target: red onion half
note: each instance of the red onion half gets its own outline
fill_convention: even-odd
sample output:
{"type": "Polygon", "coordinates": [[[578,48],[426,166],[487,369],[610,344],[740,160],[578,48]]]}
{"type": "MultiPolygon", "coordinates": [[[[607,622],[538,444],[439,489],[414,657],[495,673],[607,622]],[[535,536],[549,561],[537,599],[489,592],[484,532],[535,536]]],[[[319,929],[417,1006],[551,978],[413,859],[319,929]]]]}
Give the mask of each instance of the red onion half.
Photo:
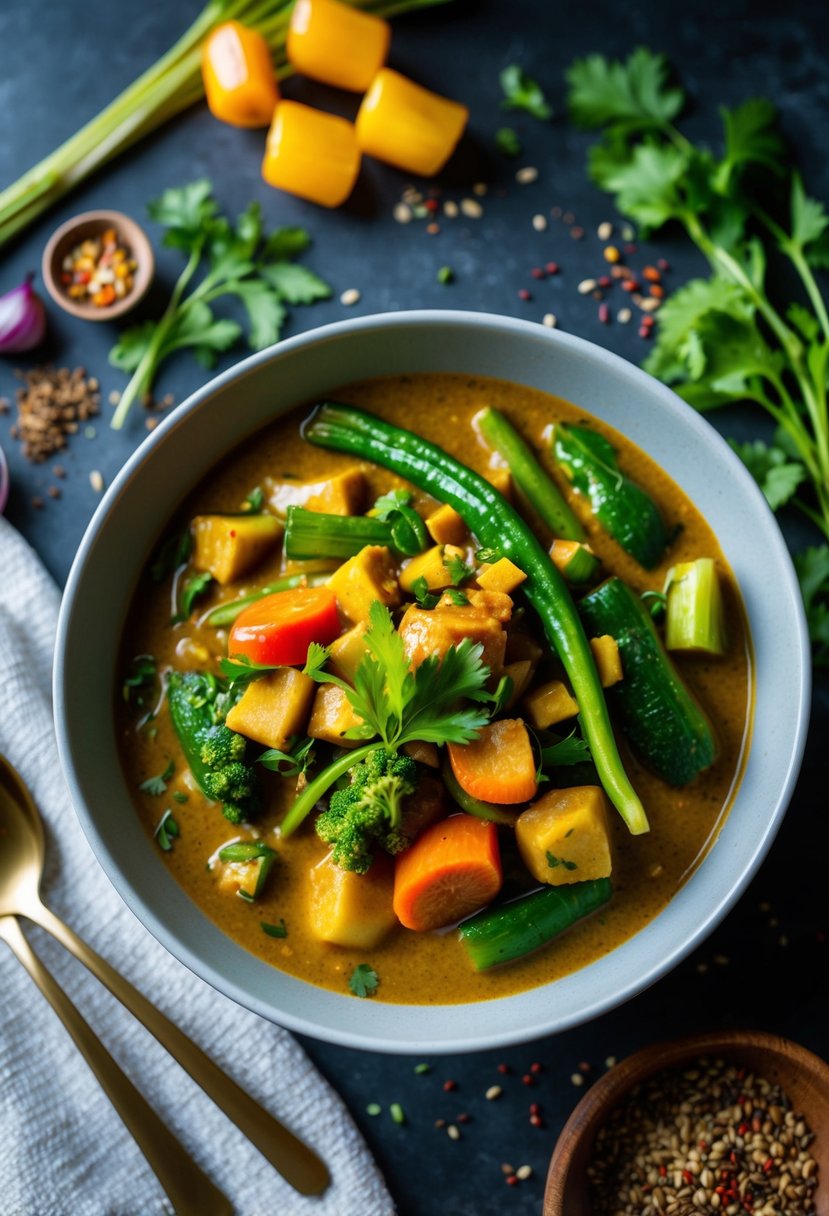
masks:
{"type": "Polygon", "coordinates": [[[0,354],[9,354],[31,350],[42,342],[46,331],[46,315],[42,300],[33,290],[31,285],[33,276],[29,275],[20,286],[0,297],[0,354]]]}

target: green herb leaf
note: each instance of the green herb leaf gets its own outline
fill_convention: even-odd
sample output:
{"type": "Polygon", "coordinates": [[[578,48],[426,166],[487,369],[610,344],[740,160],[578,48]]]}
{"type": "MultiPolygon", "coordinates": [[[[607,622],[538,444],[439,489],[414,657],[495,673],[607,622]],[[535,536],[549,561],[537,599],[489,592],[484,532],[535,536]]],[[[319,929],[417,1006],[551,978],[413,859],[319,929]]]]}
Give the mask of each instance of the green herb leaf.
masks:
{"type": "Polygon", "coordinates": [[[230,680],[230,688],[234,691],[245,688],[251,681],[280,669],[280,665],[257,664],[243,655],[236,655],[221,659],[220,664],[221,673],[230,680]]]}
{"type": "Polygon", "coordinates": [[[550,868],[556,868],[560,866],[569,872],[578,869],[577,863],[567,859],[558,857],[547,850],[546,855],[547,863],[550,868]]]}
{"type": "Polygon", "coordinates": [[[501,127],[495,133],[495,145],[498,151],[504,155],[513,158],[519,156],[522,151],[522,145],[518,135],[515,130],[509,127],[501,127]]]}
{"type": "Polygon", "coordinates": [[[213,581],[213,576],[207,571],[195,573],[184,581],[181,591],[179,602],[179,610],[172,620],[175,623],[187,620],[191,614],[195,600],[202,596],[213,581]]]}
{"type": "Polygon", "coordinates": [[[163,240],[166,245],[190,251],[204,240],[207,228],[217,209],[212,194],[212,185],[208,179],[199,179],[181,187],[169,188],[157,199],[149,203],[147,208],[151,219],[169,229],[163,240]]]}
{"type": "Polygon", "coordinates": [[[800,583],[813,647],[815,665],[822,667],[829,665],[829,545],[822,544],[795,555],[794,562],[800,583]]]}
{"type": "Polygon", "coordinates": [[[414,497],[410,490],[394,489],[377,498],[369,514],[384,521],[388,520],[391,515],[402,507],[410,506],[414,497]]]}
{"type": "Polygon", "coordinates": [[[156,323],[147,320],[130,327],[121,332],[115,345],[111,348],[108,358],[110,365],[128,373],[134,372],[149,349],[156,329],[156,323]]]}
{"type": "Polygon", "coordinates": [[[455,587],[450,587],[446,589],[445,594],[455,606],[468,606],[470,602],[468,597],[465,592],[455,587]]]}
{"type": "Polygon", "coordinates": [[[306,229],[299,227],[283,227],[273,231],[267,238],[265,242],[263,257],[264,261],[282,261],[289,260],[303,253],[310,247],[311,241],[310,235],[306,229]]]}
{"type": "Polygon", "coordinates": [[[166,792],[167,784],[175,771],[174,761],[170,760],[164,771],[160,774],[151,777],[139,784],[139,790],[148,793],[153,796],[160,796],[166,792]]]}
{"type": "Polygon", "coordinates": [[[664,127],[679,114],[684,104],[684,95],[681,89],[668,86],[669,69],[665,57],[639,47],[632,52],[625,63],[610,61],[598,54],[575,61],[566,74],[570,89],[568,100],[570,113],[576,124],[587,129],[605,126],[626,134],[664,127]]]}
{"type": "Polygon", "coordinates": [[[175,801],[180,804],[184,804],[188,802],[189,798],[188,794],[182,791],[177,790],[173,792],[172,796],[175,801]]]}
{"type": "Polygon", "coordinates": [[[379,984],[378,974],[367,963],[360,963],[355,968],[349,980],[349,989],[356,996],[362,998],[369,997],[375,994],[379,984]]]}
{"type": "Polygon", "coordinates": [[[748,469],[762,490],[771,508],[776,511],[793,497],[798,488],[807,478],[807,470],[801,462],[789,460],[786,453],[777,446],[769,446],[759,440],[751,442],[739,443],[730,439],[729,443],[748,469]]]}
{"type": "Polygon", "coordinates": [[[456,586],[468,579],[473,573],[473,569],[459,556],[454,554],[452,555],[444,555],[443,563],[452,581],[452,585],[456,586]]]}
{"type": "Polygon", "coordinates": [[[441,598],[439,594],[431,593],[425,576],[420,576],[413,581],[411,590],[414,595],[419,607],[429,610],[435,607],[441,598]]]}
{"type": "Polygon", "coordinates": [[[274,938],[283,939],[287,937],[287,928],[284,919],[280,918],[279,924],[260,922],[262,931],[267,935],[274,938]]]}
{"type": "Polygon", "coordinates": [[[220,860],[225,863],[245,863],[263,858],[273,858],[277,855],[272,848],[262,842],[256,841],[235,841],[221,848],[218,854],[220,860]]]}
{"type": "Polygon", "coordinates": [[[307,737],[303,738],[294,737],[287,752],[276,749],[270,749],[266,751],[258,758],[258,762],[268,769],[284,777],[305,775],[315,762],[315,740],[307,737]]]}
{"type": "Polygon", "coordinates": [[[300,265],[288,262],[282,262],[262,266],[261,273],[282,299],[289,304],[299,305],[330,298],[332,291],[330,285],[308,269],[300,265]]]}
{"type": "Polygon", "coordinates": [[[504,95],[501,105],[504,110],[523,110],[542,121],[550,119],[553,113],[552,108],[548,103],[538,82],[525,74],[519,65],[511,64],[501,71],[499,79],[504,95]]]}
{"type": "Polygon", "coordinates": [[[239,282],[232,290],[239,297],[244,305],[249,321],[249,332],[248,339],[250,347],[255,350],[263,349],[279,340],[287,312],[277,292],[268,284],[255,279],[239,282]]]}
{"type": "Polygon", "coordinates": [[[188,527],[185,531],[167,537],[158,550],[149,568],[150,576],[153,582],[159,583],[186,563],[190,556],[192,549],[192,537],[188,527]]]}
{"type": "Polygon", "coordinates": [[[454,280],[454,270],[449,266],[442,266],[437,273],[437,279],[439,283],[446,285],[452,283],[454,280]]]}
{"type": "Polygon", "coordinates": [[[262,512],[264,504],[264,492],[261,486],[257,486],[244,498],[244,508],[252,514],[257,514],[262,512]]]}
{"type": "Polygon", "coordinates": [[[166,809],[154,831],[154,838],[162,850],[166,852],[171,851],[174,839],[180,835],[179,827],[170,810],[166,809]]]}
{"type": "Polygon", "coordinates": [[[791,238],[794,244],[801,249],[818,241],[829,227],[829,217],[822,203],[806,195],[800,175],[795,173],[792,178],[790,205],[791,205],[791,238]]]}
{"type": "Polygon", "coordinates": [[[158,677],[156,661],[152,655],[140,655],[134,657],[131,662],[128,675],[124,678],[122,686],[122,694],[125,701],[135,700],[138,704],[143,704],[143,699],[140,695],[141,690],[150,689],[154,687],[158,677]]]}
{"type": "Polygon", "coordinates": [[[403,1125],[406,1121],[405,1114],[402,1107],[399,1103],[391,1103],[389,1109],[390,1116],[393,1122],[398,1125],[403,1125]]]}
{"type": "Polygon", "coordinates": [[[590,761],[591,753],[587,741],[573,732],[556,743],[541,749],[541,759],[542,767],[550,767],[569,766],[590,761]]]}
{"type": "Polygon", "coordinates": [[[770,102],[764,99],[749,99],[733,110],[721,107],[720,111],[725,133],[725,158],[717,170],[715,178],[716,188],[725,195],[731,187],[734,174],[743,167],[750,165],[761,165],[776,175],[781,175],[784,171],[782,159],[785,154],[784,142],[776,128],[776,109],[770,102]]]}
{"type": "Polygon", "coordinates": [[[691,162],[688,153],[671,145],[643,144],[636,145],[629,157],[623,161],[591,161],[591,172],[594,180],[602,188],[616,195],[616,205],[621,212],[634,220],[645,235],[685,213],[687,203],[681,191],[687,180],[691,162]]]}

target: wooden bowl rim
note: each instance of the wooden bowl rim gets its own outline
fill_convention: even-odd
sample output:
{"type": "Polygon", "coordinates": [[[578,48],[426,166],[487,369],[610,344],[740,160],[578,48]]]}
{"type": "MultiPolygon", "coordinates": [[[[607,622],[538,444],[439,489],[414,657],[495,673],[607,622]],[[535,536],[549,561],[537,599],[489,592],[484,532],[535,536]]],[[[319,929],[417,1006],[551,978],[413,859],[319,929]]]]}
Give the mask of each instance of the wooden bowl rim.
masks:
{"type": "Polygon", "coordinates": [[[67,220],[56,229],[45,246],[42,258],[42,277],[50,296],[65,312],[80,319],[99,322],[118,318],[134,308],[146,294],[154,277],[155,259],[152,245],[145,231],[136,220],[122,212],[110,209],[97,209],[81,213],[67,220]],[[130,250],[137,265],[133,289],[122,299],[105,308],[98,308],[90,303],[78,303],[69,298],[58,281],[59,261],[63,256],[63,247],[70,244],[70,237],[79,240],[107,226],[115,227],[130,250]]]}

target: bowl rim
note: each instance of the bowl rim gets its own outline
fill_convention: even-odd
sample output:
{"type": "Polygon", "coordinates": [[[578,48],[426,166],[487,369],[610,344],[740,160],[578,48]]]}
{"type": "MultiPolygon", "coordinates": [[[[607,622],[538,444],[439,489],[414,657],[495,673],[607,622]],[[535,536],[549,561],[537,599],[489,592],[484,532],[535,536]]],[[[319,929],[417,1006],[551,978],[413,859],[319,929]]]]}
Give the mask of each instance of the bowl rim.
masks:
{"type": "Polygon", "coordinates": [[[97,322],[121,318],[136,307],[147,294],[155,275],[155,254],[149,237],[140,223],[131,216],[116,209],[98,208],[77,214],[64,221],[49,237],[41,258],[41,273],[44,284],[54,302],[68,314],[79,319],[97,322]],[[132,290],[121,299],[104,308],[96,308],[92,303],[79,303],[71,299],[62,289],[56,279],[56,255],[62,243],[76,230],[87,225],[112,225],[124,230],[124,237],[135,258],[137,266],[132,290]]]}
{"type": "MultiPolygon", "coordinates": [[[[792,562],[777,524],[752,476],[710,424],[671,390],[628,361],[584,339],[520,319],[460,310],[414,310],[352,318],[309,330],[241,360],[196,390],[149,435],[128,459],[101,500],[82,539],[69,574],[59,616],[53,679],[56,733],[60,758],[78,818],[97,858],[116,890],[142,923],[183,964],[229,998],[290,1029],[344,1046],[396,1053],[449,1054],[525,1042],[581,1024],[629,1000],[667,973],[700,944],[740,898],[765,856],[777,832],[794,789],[806,743],[811,691],[810,650],[804,610],[792,562]],[[70,697],[65,686],[68,641],[73,625],[74,606],[83,580],[86,561],[104,529],[111,508],[170,433],[187,423],[215,394],[268,364],[279,364],[300,350],[356,335],[376,335],[400,327],[476,331],[561,346],[599,368],[662,398],[667,409],[682,412],[685,423],[729,462],[733,478],[766,514],[793,612],[800,679],[793,717],[793,743],[776,803],[765,820],[739,878],[694,920],[693,928],[656,960],[648,958],[637,973],[628,975],[613,994],[596,994],[568,1013],[547,1012],[540,1018],[496,1032],[484,1025],[474,1033],[469,1025],[451,1038],[440,1037],[404,1038],[309,1022],[308,1017],[276,1008],[227,976],[212,962],[196,956],[149,904],[144,893],[123,874],[85,800],[81,778],[73,762],[69,722],[70,697]]],[[[471,1004],[431,1006],[435,1014],[516,1001],[540,989],[530,989],[513,995],[471,1004]]],[[[617,948],[621,952],[658,921],[694,880],[692,874],[665,910],[617,948]]],[[[430,1007],[379,1003],[383,1009],[412,1011],[430,1007]]],[[[616,954],[616,950],[572,974],[579,975],[616,954]]],[[[333,994],[306,984],[314,993],[333,994]]],[[[238,435],[238,443],[249,436],[250,430],[238,435]]],[[[555,983],[567,984],[569,974],[555,983]]]]}

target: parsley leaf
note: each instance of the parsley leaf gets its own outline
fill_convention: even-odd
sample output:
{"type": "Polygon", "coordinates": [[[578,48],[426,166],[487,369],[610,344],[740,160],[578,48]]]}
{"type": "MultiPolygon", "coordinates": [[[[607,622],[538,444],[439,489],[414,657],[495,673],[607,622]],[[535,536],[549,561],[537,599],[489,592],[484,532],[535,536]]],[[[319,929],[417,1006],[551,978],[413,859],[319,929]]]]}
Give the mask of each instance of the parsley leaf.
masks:
{"type": "Polygon", "coordinates": [[[139,790],[150,794],[153,796],[160,796],[166,792],[167,784],[175,771],[174,761],[170,760],[164,771],[160,774],[151,777],[139,784],[139,790]]]}
{"type": "Polygon", "coordinates": [[[261,928],[264,933],[269,936],[275,938],[283,939],[287,937],[287,928],[284,919],[280,918],[279,924],[260,922],[261,928]]]}
{"type": "Polygon", "coordinates": [[[731,186],[733,176],[742,168],[751,164],[763,166],[776,175],[783,174],[782,159],[785,153],[783,141],[776,127],[776,109],[770,102],[764,99],[749,99],[733,110],[721,107],[720,112],[724,127],[725,155],[716,172],[715,187],[719,193],[727,194],[731,186]]]}
{"type": "Polygon", "coordinates": [[[244,498],[244,509],[253,514],[262,513],[264,502],[264,492],[261,486],[257,486],[244,498]]]}
{"type": "Polygon", "coordinates": [[[605,126],[627,133],[663,127],[679,114],[684,104],[684,95],[681,89],[667,86],[669,71],[665,57],[643,48],[635,49],[625,63],[611,62],[597,54],[575,61],[566,74],[570,89],[568,101],[571,116],[578,126],[588,129],[605,126]]]}
{"type": "Polygon", "coordinates": [[[525,74],[519,65],[511,64],[501,71],[499,79],[504,95],[501,105],[504,110],[523,110],[542,121],[550,119],[553,113],[552,107],[548,103],[538,82],[525,74]]]}
{"type": "Polygon", "coordinates": [[[629,158],[602,162],[595,159],[591,161],[591,171],[594,181],[605,190],[616,195],[616,204],[620,211],[634,220],[645,235],[682,214],[687,207],[681,191],[686,182],[691,162],[687,152],[667,144],[663,145],[643,143],[634,148],[629,158]]]}
{"type": "Polygon", "coordinates": [[[578,869],[578,864],[568,859],[557,857],[549,851],[546,851],[546,857],[549,868],[556,868],[560,866],[569,872],[578,869]]]}
{"type": "Polygon", "coordinates": [[[772,510],[777,510],[791,499],[799,486],[807,477],[807,471],[801,462],[789,460],[787,453],[777,446],[769,446],[759,440],[741,443],[729,439],[730,445],[746,466],[762,490],[772,510]]]}
{"type": "Polygon", "coordinates": [[[130,665],[129,674],[123,679],[122,690],[123,699],[128,702],[133,700],[139,705],[143,704],[142,690],[154,688],[158,675],[156,661],[152,655],[140,655],[133,658],[130,665]]]}
{"type": "Polygon", "coordinates": [[[590,761],[591,757],[590,749],[586,740],[580,737],[573,731],[569,735],[555,743],[541,749],[541,761],[542,767],[568,766],[590,761]]]}
{"type": "Polygon", "coordinates": [[[280,669],[280,665],[257,664],[244,655],[236,655],[221,659],[220,666],[223,675],[229,679],[231,690],[235,691],[246,687],[251,681],[280,669]]]}
{"type": "Polygon", "coordinates": [[[452,581],[452,586],[457,586],[471,576],[473,572],[472,568],[458,555],[454,554],[448,556],[444,555],[443,563],[452,581]]]}
{"type": "Polygon", "coordinates": [[[298,264],[287,262],[279,262],[263,267],[261,272],[263,276],[277,292],[280,298],[289,304],[308,304],[317,300],[328,299],[332,294],[330,286],[310,270],[298,264]]]}
{"type": "Polygon", "coordinates": [[[179,827],[175,819],[173,818],[171,810],[166,809],[154,831],[154,836],[160,848],[166,852],[171,851],[173,844],[174,838],[178,837],[180,833],[179,827]]]}
{"type": "Polygon", "coordinates": [[[518,136],[514,129],[507,127],[503,127],[496,130],[494,138],[495,145],[498,151],[504,155],[510,157],[516,157],[520,155],[522,151],[522,145],[518,136]]]}
{"type": "Polygon", "coordinates": [[[431,609],[435,607],[440,600],[441,596],[430,591],[426,577],[421,575],[413,581],[411,588],[419,607],[426,609],[431,609]]]}
{"type": "Polygon", "coordinates": [[[822,544],[795,555],[794,562],[800,583],[814,652],[814,659],[816,666],[824,667],[829,666],[829,545],[822,544]]]}
{"type": "Polygon", "coordinates": [[[414,496],[409,490],[394,489],[377,498],[369,514],[384,521],[401,508],[411,506],[414,496]]]}
{"type": "Polygon", "coordinates": [[[360,963],[355,968],[349,980],[349,989],[356,997],[365,998],[374,995],[379,985],[379,978],[375,970],[365,963],[360,963]]]}
{"type": "Polygon", "coordinates": [[[294,737],[290,742],[289,750],[285,752],[275,748],[269,749],[259,756],[258,761],[266,768],[282,776],[297,776],[306,774],[315,761],[315,756],[314,752],[315,740],[309,737],[304,738],[294,737]]]}
{"type": "Polygon", "coordinates": [[[213,580],[213,576],[207,571],[194,573],[184,581],[179,600],[179,609],[173,618],[173,623],[178,623],[187,620],[191,614],[195,600],[201,596],[206,591],[213,580]]]}
{"type": "Polygon", "coordinates": [[[264,248],[264,258],[269,261],[283,261],[290,260],[304,252],[310,247],[311,241],[310,235],[306,229],[298,227],[282,227],[274,231],[266,238],[264,248]]]}

